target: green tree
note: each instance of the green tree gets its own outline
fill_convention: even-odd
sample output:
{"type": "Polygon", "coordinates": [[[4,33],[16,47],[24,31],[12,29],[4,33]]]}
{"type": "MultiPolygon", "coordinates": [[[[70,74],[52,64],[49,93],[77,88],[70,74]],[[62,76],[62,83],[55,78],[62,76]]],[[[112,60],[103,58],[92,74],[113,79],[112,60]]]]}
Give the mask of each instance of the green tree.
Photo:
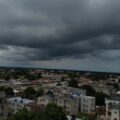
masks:
{"type": "Polygon", "coordinates": [[[42,75],[40,73],[36,75],[36,79],[38,79],[42,78],[42,75]]]}
{"type": "Polygon", "coordinates": [[[105,98],[106,98],[110,97],[104,93],[100,92],[96,92],[95,96],[96,100],[96,105],[101,106],[103,106],[105,103],[105,98]]]}
{"type": "Polygon", "coordinates": [[[71,78],[76,78],[81,76],[79,74],[74,72],[70,72],[69,74],[68,72],[68,76],[71,78]]]}
{"type": "Polygon", "coordinates": [[[10,80],[10,74],[6,74],[4,77],[5,80],[10,80]]]}
{"type": "Polygon", "coordinates": [[[32,87],[27,87],[24,91],[24,95],[28,98],[33,98],[35,96],[36,92],[36,90],[32,87]]]}
{"type": "Polygon", "coordinates": [[[0,91],[5,91],[5,87],[3,86],[1,86],[0,89],[0,91]]]}
{"type": "Polygon", "coordinates": [[[37,98],[38,97],[44,95],[44,89],[43,88],[39,88],[36,93],[37,98]]]}
{"type": "Polygon", "coordinates": [[[89,96],[95,96],[96,92],[90,85],[83,85],[82,88],[86,90],[86,95],[89,96]]]}
{"type": "Polygon", "coordinates": [[[67,118],[63,109],[60,107],[54,104],[48,104],[46,108],[41,112],[37,113],[28,111],[24,108],[25,109],[21,110],[15,114],[10,118],[7,120],[67,120],[67,118]]]}
{"type": "Polygon", "coordinates": [[[119,90],[119,85],[120,84],[116,83],[113,85],[114,87],[115,88],[118,90],[119,90]]]}
{"type": "Polygon", "coordinates": [[[71,79],[68,83],[69,87],[73,87],[77,88],[78,86],[78,81],[74,79],[71,79]]]}
{"type": "Polygon", "coordinates": [[[78,113],[77,116],[79,118],[82,120],[97,120],[94,118],[97,118],[93,115],[91,115],[83,113],[78,113]]]}
{"type": "MultiPolygon", "coordinates": [[[[15,114],[9,119],[7,120],[37,120],[36,117],[35,113],[34,113],[27,111],[24,107],[24,109],[20,111],[15,114]]],[[[40,120],[40,119],[39,118],[39,120],[40,120]]]]}
{"type": "Polygon", "coordinates": [[[106,98],[110,97],[104,93],[100,92],[96,92],[91,86],[87,85],[83,85],[82,88],[87,90],[85,91],[87,92],[86,95],[89,96],[95,96],[96,100],[96,105],[101,106],[103,106],[105,103],[105,98],[106,98]]]}
{"type": "Polygon", "coordinates": [[[55,104],[48,104],[46,107],[45,112],[44,110],[45,116],[45,120],[67,120],[66,114],[65,113],[62,107],[58,106],[55,104]]]}
{"type": "Polygon", "coordinates": [[[4,88],[6,95],[11,96],[13,96],[14,95],[13,88],[7,87],[8,88],[4,88]]]}

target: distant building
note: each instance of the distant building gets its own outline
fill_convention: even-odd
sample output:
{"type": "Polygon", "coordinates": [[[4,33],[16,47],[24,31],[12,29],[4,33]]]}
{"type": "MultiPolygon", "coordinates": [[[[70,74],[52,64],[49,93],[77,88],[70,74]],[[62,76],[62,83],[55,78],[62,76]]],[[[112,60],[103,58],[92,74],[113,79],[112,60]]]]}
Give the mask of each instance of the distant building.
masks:
{"type": "Polygon", "coordinates": [[[116,89],[112,86],[100,85],[92,85],[92,86],[95,90],[96,92],[100,92],[104,93],[108,95],[111,95],[116,93],[116,89]]]}

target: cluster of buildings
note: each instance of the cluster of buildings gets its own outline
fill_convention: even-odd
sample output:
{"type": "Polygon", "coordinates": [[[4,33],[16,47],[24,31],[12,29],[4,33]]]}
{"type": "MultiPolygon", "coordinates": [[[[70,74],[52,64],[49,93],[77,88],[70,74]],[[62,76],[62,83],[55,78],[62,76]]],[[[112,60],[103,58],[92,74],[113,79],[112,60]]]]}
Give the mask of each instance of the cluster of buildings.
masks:
{"type": "Polygon", "coordinates": [[[8,98],[6,97],[4,92],[0,92],[0,118],[2,118],[4,116],[8,116],[8,117],[17,112],[23,109],[24,108],[28,109],[30,111],[39,112],[45,109],[46,105],[50,103],[52,103],[57,104],[57,105],[62,107],[66,112],[67,115],[72,116],[70,115],[75,115],[79,112],[89,114],[94,114],[95,110],[95,97],[86,96],[86,91],[82,89],[70,88],[71,87],[66,88],[62,88],[62,89],[59,87],[55,87],[57,88],[46,89],[46,91],[47,93],[40,97],[39,97],[35,100],[26,99],[26,98],[19,96],[12,97],[8,98]]]}
{"type": "Polygon", "coordinates": [[[56,104],[64,108],[67,114],[71,115],[75,115],[79,112],[90,114],[94,113],[95,109],[95,97],[86,96],[86,91],[82,89],[68,88],[70,87],[66,88],[56,87],[57,88],[45,89],[48,90],[46,94],[42,96],[37,98],[37,100],[33,101],[34,100],[29,100],[22,97],[15,97],[7,99],[8,104],[9,112],[14,113],[15,113],[21,109],[25,107],[29,110],[38,112],[45,108],[47,104],[52,103],[56,104]]]}
{"type": "Polygon", "coordinates": [[[86,96],[86,91],[82,89],[78,89],[67,87],[69,88],[60,88],[62,87],[58,88],[58,91],[56,90],[57,88],[55,89],[53,90],[55,90],[55,94],[53,95],[50,94],[52,93],[39,97],[38,100],[38,104],[44,105],[45,106],[49,103],[54,103],[58,105],[59,106],[63,107],[67,113],[72,114],[70,115],[75,115],[79,112],[91,114],[94,113],[95,107],[95,97],[86,96]]]}
{"type": "MultiPolygon", "coordinates": [[[[40,79],[31,81],[29,80],[11,80],[7,81],[3,80],[0,80],[0,86],[11,87],[13,88],[15,95],[14,97],[6,97],[5,92],[0,92],[0,118],[3,116],[9,116],[15,113],[24,108],[26,108],[30,111],[39,112],[43,110],[49,103],[53,103],[56,104],[64,109],[67,115],[69,120],[71,119],[70,115],[77,115],[78,113],[82,113],[91,115],[95,115],[99,106],[96,106],[96,98],[93,96],[87,96],[86,94],[86,90],[84,89],[73,88],[68,86],[68,82],[71,78],[67,75],[63,73],[59,74],[55,74],[54,72],[50,73],[49,73],[42,71],[38,71],[36,72],[40,72],[42,77],[40,79]],[[45,93],[41,96],[37,98],[34,100],[27,99],[22,96],[19,95],[21,94],[16,94],[23,92],[26,87],[30,86],[37,90],[37,89],[41,87],[43,88],[45,93]]],[[[115,79],[103,80],[97,81],[93,81],[87,78],[83,77],[78,78],[80,77],[74,79],[78,81],[78,85],[80,86],[84,85],[88,85],[92,87],[96,92],[101,92],[106,94],[111,97],[105,99],[105,106],[103,106],[104,110],[105,111],[101,114],[96,117],[99,120],[120,120],[120,92],[112,85],[117,84],[119,84],[119,80],[117,78],[115,79]]]]}

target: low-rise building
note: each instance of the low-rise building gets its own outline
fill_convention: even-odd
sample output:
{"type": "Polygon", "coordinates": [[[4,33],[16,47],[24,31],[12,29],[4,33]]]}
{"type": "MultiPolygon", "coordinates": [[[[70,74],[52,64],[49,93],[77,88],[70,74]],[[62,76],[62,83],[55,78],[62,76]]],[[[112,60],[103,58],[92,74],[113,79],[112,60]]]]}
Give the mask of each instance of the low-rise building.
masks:
{"type": "Polygon", "coordinates": [[[11,98],[8,98],[7,101],[8,105],[9,113],[15,113],[27,106],[29,103],[33,102],[35,101],[27,99],[20,97],[15,97],[11,98]]]}
{"type": "Polygon", "coordinates": [[[104,93],[108,95],[112,95],[116,93],[116,89],[112,86],[108,86],[101,84],[100,85],[96,84],[98,85],[94,84],[91,86],[94,88],[96,92],[100,92],[104,93]]]}

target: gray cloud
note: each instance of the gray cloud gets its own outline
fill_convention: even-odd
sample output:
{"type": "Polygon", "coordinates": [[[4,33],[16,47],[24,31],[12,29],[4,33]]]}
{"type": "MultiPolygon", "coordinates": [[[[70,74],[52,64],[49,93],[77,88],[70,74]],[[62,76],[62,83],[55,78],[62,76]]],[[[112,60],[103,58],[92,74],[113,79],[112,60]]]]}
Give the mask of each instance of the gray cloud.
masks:
{"type": "Polygon", "coordinates": [[[116,0],[74,0],[46,0],[42,1],[36,0],[25,0],[21,1],[15,0],[1,0],[0,3],[0,56],[1,60],[8,60],[16,62],[17,61],[28,61],[57,60],[66,59],[66,58],[82,60],[96,58],[104,60],[110,60],[119,59],[120,41],[120,12],[119,14],[120,8],[120,1],[116,0]]]}

